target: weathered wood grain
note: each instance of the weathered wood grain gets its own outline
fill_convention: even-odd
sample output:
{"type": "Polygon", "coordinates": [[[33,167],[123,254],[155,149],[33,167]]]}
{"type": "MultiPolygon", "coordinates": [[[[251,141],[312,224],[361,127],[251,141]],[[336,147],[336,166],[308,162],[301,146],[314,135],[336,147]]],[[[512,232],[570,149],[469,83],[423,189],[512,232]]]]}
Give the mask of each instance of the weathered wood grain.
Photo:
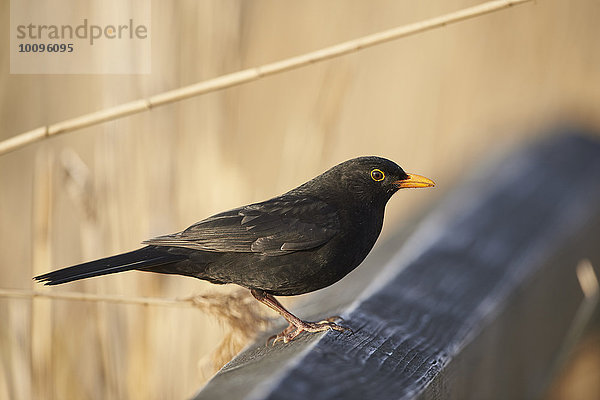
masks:
{"type": "MultiPolygon", "coordinates": [[[[554,364],[582,297],[575,273],[575,265],[584,257],[600,266],[600,142],[587,137],[563,132],[489,165],[444,199],[401,244],[396,236],[359,268],[361,272],[336,285],[335,308],[340,309],[353,333],[330,332],[322,335],[304,335],[290,344],[265,347],[263,337],[223,368],[195,398],[200,399],[353,399],[530,398],[541,394],[555,368],[554,364]],[[358,288],[367,286],[374,262],[381,264],[388,257],[387,263],[357,300],[358,288]]],[[[326,315],[327,302],[313,300],[310,314],[326,315]]]]}

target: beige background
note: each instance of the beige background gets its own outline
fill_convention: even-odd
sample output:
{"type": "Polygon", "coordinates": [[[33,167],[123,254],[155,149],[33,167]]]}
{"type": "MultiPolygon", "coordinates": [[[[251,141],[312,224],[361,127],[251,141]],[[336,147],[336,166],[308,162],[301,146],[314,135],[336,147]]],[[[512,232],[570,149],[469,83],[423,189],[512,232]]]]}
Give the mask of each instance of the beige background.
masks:
{"type": "MultiPolygon", "coordinates": [[[[436,179],[439,190],[402,192],[389,203],[383,236],[460,180],[460,176],[495,154],[548,131],[543,128],[566,121],[600,128],[600,2],[581,0],[539,0],[528,4],[372,48],[350,55],[58,137],[0,157],[0,287],[41,289],[30,280],[33,274],[135,248],[145,238],[178,230],[212,213],[279,194],[350,157],[373,154],[389,157],[410,171],[436,179]]],[[[430,1],[374,1],[183,0],[152,2],[152,75],[9,75],[9,34],[5,31],[0,40],[0,140],[33,128],[245,68],[274,61],[392,27],[416,21],[480,3],[472,0],[430,1]]],[[[216,347],[225,330],[215,319],[197,310],[0,298],[0,398],[178,399],[191,395],[208,377],[205,357],[216,347]]],[[[157,276],[134,272],[69,284],[52,290],[176,298],[196,293],[226,293],[229,289],[186,278],[157,276]]],[[[9,1],[0,1],[0,24],[9,26],[9,1]]]]}

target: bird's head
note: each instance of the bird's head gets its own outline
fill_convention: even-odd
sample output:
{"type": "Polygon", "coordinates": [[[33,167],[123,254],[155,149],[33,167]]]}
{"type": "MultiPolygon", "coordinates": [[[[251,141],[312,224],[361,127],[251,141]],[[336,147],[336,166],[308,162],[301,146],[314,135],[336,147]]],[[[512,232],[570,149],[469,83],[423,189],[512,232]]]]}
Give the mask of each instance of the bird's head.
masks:
{"type": "Polygon", "coordinates": [[[321,192],[325,189],[338,198],[341,193],[347,200],[351,198],[368,203],[386,203],[398,189],[432,187],[436,184],[431,180],[419,175],[407,173],[394,162],[384,158],[372,156],[351,159],[335,166],[309,183],[314,182],[321,192]]]}

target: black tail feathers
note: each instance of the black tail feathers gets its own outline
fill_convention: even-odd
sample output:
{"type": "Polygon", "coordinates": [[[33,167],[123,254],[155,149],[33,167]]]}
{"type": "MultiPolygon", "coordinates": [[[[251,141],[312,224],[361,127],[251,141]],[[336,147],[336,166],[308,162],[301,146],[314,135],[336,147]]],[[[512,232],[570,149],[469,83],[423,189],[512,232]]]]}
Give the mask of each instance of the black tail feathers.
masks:
{"type": "Polygon", "coordinates": [[[159,250],[152,246],[148,246],[137,250],[97,260],[84,263],[58,270],[49,273],[34,277],[35,280],[46,285],[55,285],[91,277],[131,270],[163,265],[173,263],[183,259],[182,255],[173,255],[163,250],[159,250]]]}

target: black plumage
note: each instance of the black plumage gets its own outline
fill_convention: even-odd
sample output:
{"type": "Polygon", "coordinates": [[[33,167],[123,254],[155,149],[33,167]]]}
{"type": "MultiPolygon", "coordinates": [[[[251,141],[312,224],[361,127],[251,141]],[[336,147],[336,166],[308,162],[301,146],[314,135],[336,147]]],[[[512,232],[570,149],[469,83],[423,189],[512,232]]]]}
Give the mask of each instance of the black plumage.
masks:
{"type": "Polygon", "coordinates": [[[297,295],[320,289],[335,283],[359,265],[371,250],[381,231],[386,203],[398,189],[408,187],[426,187],[435,185],[428,178],[406,173],[396,164],[386,159],[377,157],[360,157],[341,163],[306,183],[282,195],[266,201],[245,206],[218,214],[201,221],[178,233],[161,236],[145,241],[146,247],[130,252],[65,268],[33,278],[50,286],[89,277],[130,270],[137,270],[190,276],[216,283],[233,283],[248,288],[257,299],[280,313],[290,322],[290,326],[275,338],[289,341],[303,331],[317,332],[327,329],[344,329],[330,320],[315,323],[302,321],[283,308],[272,295],[297,295]]]}

